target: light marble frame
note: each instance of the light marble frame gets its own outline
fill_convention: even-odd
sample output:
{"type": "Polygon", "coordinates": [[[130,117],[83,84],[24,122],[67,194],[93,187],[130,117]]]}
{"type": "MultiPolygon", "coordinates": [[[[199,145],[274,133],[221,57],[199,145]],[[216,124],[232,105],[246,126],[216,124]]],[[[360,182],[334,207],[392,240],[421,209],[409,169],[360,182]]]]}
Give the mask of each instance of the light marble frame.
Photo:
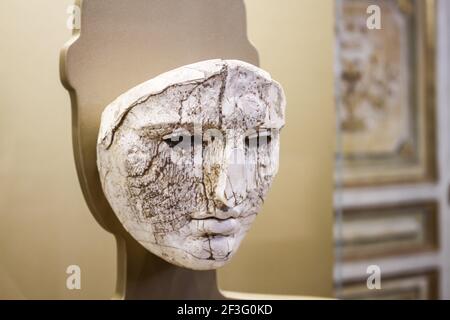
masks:
{"type": "Polygon", "coordinates": [[[383,258],[404,255],[437,252],[439,248],[439,218],[437,201],[420,201],[401,204],[375,205],[360,207],[350,207],[343,210],[342,226],[336,245],[340,245],[341,254],[344,261],[357,261],[375,258],[383,258]]]}
{"type": "MultiPolygon", "coordinates": [[[[338,129],[337,162],[335,177],[337,185],[348,187],[375,186],[389,184],[426,182],[435,180],[437,175],[435,139],[434,127],[435,117],[435,44],[436,31],[435,10],[435,0],[407,0],[415,4],[414,13],[418,12],[416,23],[417,29],[414,38],[417,54],[416,62],[417,68],[415,79],[414,101],[418,102],[415,107],[411,104],[409,108],[415,116],[410,125],[417,129],[415,135],[417,139],[413,150],[414,156],[407,158],[399,152],[381,155],[376,157],[360,154],[349,157],[344,156],[343,149],[346,142],[346,137],[340,129],[338,129]]],[[[336,67],[337,111],[338,117],[342,114],[344,106],[340,79],[342,66],[337,63],[336,67]]],[[[338,12],[342,16],[342,7],[343,1],[356,1],[354,0],[338,0],[337,5],[338,12]]],[[[336,61],[340,61],[340,49],[336,53],[336,61]]],[[[339,47],[339,41],[337,36],[337,46],[339,47]]],[[[338,25],[337,30],[342,28],[338,25]]]]}
{"type": "Polygon", "coordinates": [[[439,298],[439,283],[440,273],[436,268],[426,269],[403,273],[396,273],[385,276],[382,276],[381,285],[381,289],[368,290],[366,284],[367,278],[349,280],[344,283],[342,288],[338,293],[339,299],[360,300],[368,299],[373,300],[379,299],[386,300],[403,300],[407,299],[420,300],[435,300],[439,298]]]}

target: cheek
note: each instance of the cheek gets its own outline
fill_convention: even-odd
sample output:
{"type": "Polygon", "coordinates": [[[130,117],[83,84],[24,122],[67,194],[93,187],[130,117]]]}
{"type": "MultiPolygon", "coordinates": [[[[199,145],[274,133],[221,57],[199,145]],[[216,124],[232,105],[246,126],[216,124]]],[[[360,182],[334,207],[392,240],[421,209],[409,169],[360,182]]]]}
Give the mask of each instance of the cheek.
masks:
{"type": "Polygon", "coordinates": [[[279,140],[276,138],[274,138],[269,145],[263,147],[258,151],[259,155],[258,160],[258,168],[260,172],[260,175],[264,181],[271,183],[278,170],[279,158],[279,140]]]}
{"type": "Polygon", "coordinates": [[[257,198],[264,199],[273,181],[278,170],[279,144],[278,140],[275,136],[269,145],[264,146],[250,152],[248,159],[247,168],[247,179],[249,194],[249,198],[257,198]]]}
{"type": "Polygon", "coordinates": [[[149,169],[151,160],[153,158],[158,154],[158,143],[144,143],[138,141],[128,150],[125,157],[125,161],[124,165],[126,173],[128,177],[137,177],[145,175],[146,171],[149,169]]]}
{"type": "Polygon", "coordinates": [[[144,172],[140,175],[134,175],[128,179],[128,187],[135,212],[141,220],[151,222],[155,233],[165,233],[174,231],[184,226],[189,220],[189,215],[194,211],[202,210],[204,199],[201,187],[201,176],[197,175],[193,169],[193,158],[186,150],[170,149],[165,142],[158,142],[146,152],[131,154],[127,157],[127,162],[131,167],[130,172],[144,172]],[[132,167],[137,163],[139,164],[137,168],[132,167]]]}

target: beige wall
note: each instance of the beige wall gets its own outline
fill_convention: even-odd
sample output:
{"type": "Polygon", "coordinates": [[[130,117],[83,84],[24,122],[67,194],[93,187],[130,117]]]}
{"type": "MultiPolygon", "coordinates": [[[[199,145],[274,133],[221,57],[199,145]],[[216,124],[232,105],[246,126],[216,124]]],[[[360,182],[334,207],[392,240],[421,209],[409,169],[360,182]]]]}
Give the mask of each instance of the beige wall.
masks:
{"type": "Polygon", "coordinates": [[[281,162],[280,170],[263,210],[233,262],[220,273],[220,283],[226,290],[235,290],[323,296],[330,296],[332,289],[332,211],[331,206],[334,129],[333,76],[333,1],[301,0],[246,0],[249,38],[259,51],[261,67],[269,71],[275,79],[283,84],[287,97],[286,126],[281,135],[281,162]]]}
{"type": "Polygon", "coordinates": [[[93,219],[84,202],[76,175],[71,146],[71,118],[69,97],[59,82],[59,50],[72,32],[66,28],[66,7],[73,2],[69,0],[1,0],[0,5],[0,36],[2,48],[0,55],[0,259],[0,298],[106,298],[112,294],[115,278],[115,244],[112,236],[102,230],[93,219]],[[65,286],[66,266],[77,263],[82,269],[82,291],[68,291],[65,286]]]}
{"type": "MultiPolygon", "coordinates": [[[[2,48],[0,55],[0,298],[109,298],[113,292],[115,280],[115,243],[112,236],[100,228],[91,216],[85,204],[77,181],[71,146],[70,100],[59,82],[58,65],[60,48],[72,33],[66,27],[66,9],[72,0],[2,0],[0,4],[0,36],[2,48]],[[82,291],[70,291],[65,288],[65,268],[72,263],[82,267],[82,291]]],[[[275,293],[321,295],[331,295],[331,211],[333,120],[332,81],[333,1],[297,0],[247,0],[249,37],[259,51],[262,66],[284,85],[288,99],[287,125],[283,133],[280,172],[263,212],[234,262],[220,273],[220,282],[223,289],[275,293]]]]}

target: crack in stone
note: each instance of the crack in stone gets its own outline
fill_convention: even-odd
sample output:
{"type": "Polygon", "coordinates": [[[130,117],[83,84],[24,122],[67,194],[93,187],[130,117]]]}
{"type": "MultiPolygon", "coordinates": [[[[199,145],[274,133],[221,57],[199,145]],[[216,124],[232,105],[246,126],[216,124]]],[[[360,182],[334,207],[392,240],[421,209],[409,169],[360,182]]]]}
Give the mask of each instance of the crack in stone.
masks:
{"type": "MultiPolygon", "coordinates": [[[[281,88],[265,73],[256,67],[237,61],[214,60],[199,63],[197,68],[190,66],[165,74],[160,83],[169,84],[158,92],[153,92],[159,85],[149,85],[147,93],[141,88],[127,97],[127,92],[105,109],[98,146],[98,163],[103,190],[113,209],[130,234],[149,250],[168,261],[179,265],[202,270],[223,265],[237,249],[241,240],[253,221],[276,173],[276,149],[273,153],[271,148],[278,148],[278,134],[271,137],[273,143],[251,151],[243,145],[245,132],[269,126],[279,129],[284,125],[284,118],[277,118],[278,112],[285,106],[280,104],[283,100],[273,94],[273,90],[281,96],[281,88]],[[164,143],[163,136],[176,134],[180,129],[189,131],[189,148],[178,148],[177,144],[164,143]],[[203,226],[202,236],[197,236],[195,217],[225,215],[239,216],[226,222],[213,219],[203,226]],[[244,148],[244,156],[249,162],[234,164],[234,151],[230,156],[227,148],[244,148]],[[205,130],[210,128],[218,130],[226,138],[206,140],[205,130]],[[189,81],[180,80],[184,72],[194,74],[185,76],[189,81]],[[201,134],[196,132],[196,123],[201,123],[201,134]],[[135,100],[136,92],[143,92],[143,96],[135,100]],[[205,75],[200,80],[199,73],[205,75]]],[[[157,76],[154,83],[159,81],[157,76]]]]}

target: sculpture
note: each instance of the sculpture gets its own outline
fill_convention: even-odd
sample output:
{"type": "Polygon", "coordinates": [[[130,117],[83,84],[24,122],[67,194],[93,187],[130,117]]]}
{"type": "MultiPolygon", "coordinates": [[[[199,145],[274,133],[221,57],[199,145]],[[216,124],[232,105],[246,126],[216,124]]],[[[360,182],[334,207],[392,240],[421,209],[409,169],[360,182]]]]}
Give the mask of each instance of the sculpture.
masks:
{"type": "Polygon", "coordinates": [[[154,254],[176,265],[197,270],[207,270],[221,267],[232,258],[256,216],[278,168],[279,133],[284,124],[285,97],[281,86],[270,78],[269,74],[255,66],[238,60],[208,60],[179,68],[160,75],[129,90],[106,107],[102,115],[97,147],[97,163],[104,193],[119,220],[134,239],[154,254]]]}

